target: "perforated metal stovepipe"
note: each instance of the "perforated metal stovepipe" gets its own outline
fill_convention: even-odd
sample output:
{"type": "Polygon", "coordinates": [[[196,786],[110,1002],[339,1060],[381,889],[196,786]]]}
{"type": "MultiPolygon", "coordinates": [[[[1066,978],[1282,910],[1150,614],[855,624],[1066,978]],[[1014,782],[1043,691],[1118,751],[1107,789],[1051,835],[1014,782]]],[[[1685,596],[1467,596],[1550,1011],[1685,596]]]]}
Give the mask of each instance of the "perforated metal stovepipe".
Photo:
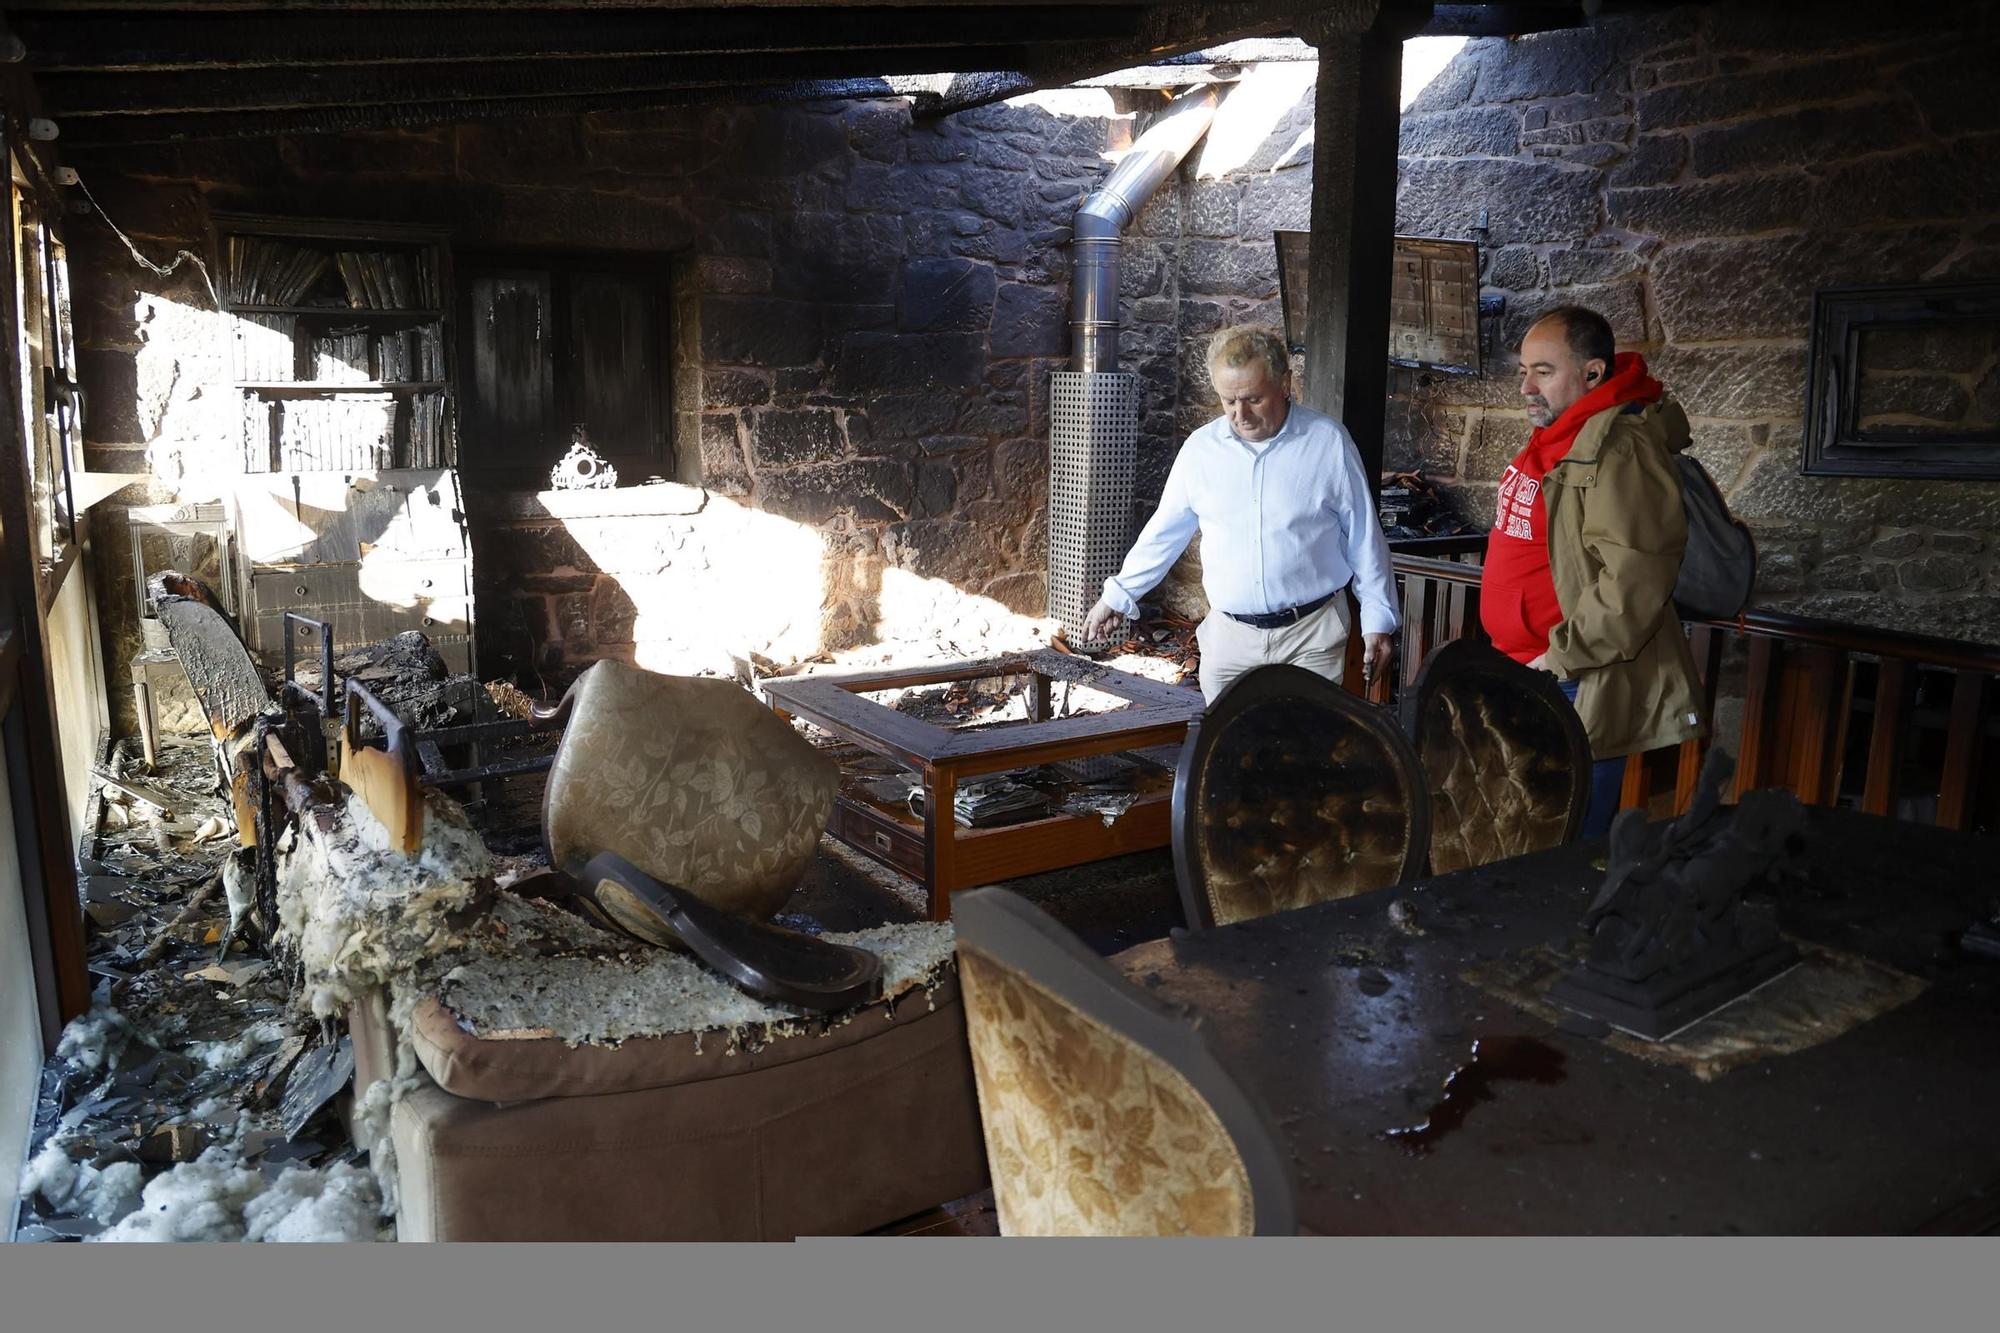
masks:
{"type": "Polygon", "coordinates": [[[1102,645],[1083,639],[1083,623],[1107,576],[1117,571],[1129,542],[1141,392],[1137,376],[1117,371],[1119,259],[1123,230],[1209,128],[1221,95],[1212,85],[1181,95],[1166,108],[1077,211],[1074,233],[1072,320],[1072,371],[1052,375],[1049,524],[1049,613],[1061,622],[1071,642],[1089,649],[1102,645]]]}

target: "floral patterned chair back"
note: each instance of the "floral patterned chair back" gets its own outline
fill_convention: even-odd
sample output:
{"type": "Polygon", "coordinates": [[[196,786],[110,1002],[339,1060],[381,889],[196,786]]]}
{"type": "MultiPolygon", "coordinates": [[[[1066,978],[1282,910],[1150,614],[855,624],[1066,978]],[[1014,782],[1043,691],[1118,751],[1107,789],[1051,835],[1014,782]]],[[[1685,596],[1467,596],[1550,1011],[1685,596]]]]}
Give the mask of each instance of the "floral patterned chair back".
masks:
{"type": "Polygon", "coordinates": [[[659,675],[608,659],[592,665],[571,688],[571,715],[546,783],[543,817],[544,836],[552,864],[562,868],[611,851],[648,875],[691,893],[711,906],[763,921],[779,910],[808,868],[829,818],[838,780],[838,767],[734,681],[659,675]]]}
{"type": "Polygon", "coordinates": [[[1005,890],[987,887],[954,896],[953,911],[967,1028],[1000,1228],[1004,1235],[1235,1235],[1296,1233],[1296,1189],[1268,1116],[1226,1069],[1200,1030],[1124,980],[1076,937],[1024,899],[1005,890]]]}
{"type": "Polygon", "coordinates": [[[1301,667],[1275,664],[1250,671],[1233,683],[1190,730],[1177,768],[1172,810],[1172,848],[1177,881],[1190,927],[1205,928],[1277,913],[1405,882],[1422,872],[1429,836],[1429,797],[1416,754],[1390,712],[1301,667]]]}
{"type": "Polygon", "coordinates": [[[1432,821],[1430,859],[1431,872],[1441,874],[1557,846],[1574,838],[1580,830],[1588,802],[1592,758],[1582,722],[1549,673],[1529,669],[1477,639],[1459,639],[1431,654],[1403,702],[1403,724],[1418,752],[1428,783],[1432,821]]]}

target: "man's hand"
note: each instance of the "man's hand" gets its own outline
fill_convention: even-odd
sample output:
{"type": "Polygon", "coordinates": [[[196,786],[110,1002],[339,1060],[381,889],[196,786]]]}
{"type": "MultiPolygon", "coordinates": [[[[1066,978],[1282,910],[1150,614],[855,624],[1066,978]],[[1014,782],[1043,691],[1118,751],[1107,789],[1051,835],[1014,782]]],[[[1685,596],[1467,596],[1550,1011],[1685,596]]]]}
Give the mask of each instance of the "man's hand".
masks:
{"type": "Polygon", "coordinates": [[[1363,658],[1364,682],[1369,683],[1386,677],[1392,663],[1393,635],[1380,633],[1364,633],[1363,638],[1364,645],[1363,658]]]}
{"type": "Polygon", "coordinates": [[[1526,663],[1530,669],[1539,670],[1554,674],[1554,668],[1548,664],[1548,654],[1545,652],[1526,663]]]}
{"type": "Polygon", "coordinates": [[[1099,600],[1087,615],[1084,626],[1084,638],[1094,641],[1105,637],[1125,620],[1125,616],[1103,600],[1099,600]]]}

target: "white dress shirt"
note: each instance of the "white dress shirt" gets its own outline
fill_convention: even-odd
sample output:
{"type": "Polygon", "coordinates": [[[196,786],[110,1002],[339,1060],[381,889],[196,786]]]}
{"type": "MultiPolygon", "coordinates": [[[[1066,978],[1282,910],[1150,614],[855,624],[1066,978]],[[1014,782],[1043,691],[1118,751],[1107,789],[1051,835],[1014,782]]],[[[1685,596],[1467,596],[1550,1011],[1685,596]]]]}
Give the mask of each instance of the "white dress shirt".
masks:
{"type": "Polygon", "coordinates": [[[1126,616],[1137,615],[1137,597],[1156,587],[1199,529],[1202,534],[1203,588],[1213,609],[1259,615],[1309,603],[1354,583],[1364,633],[1394,633],[1400,625],[1389,554],[1361,458],[1341,422],[1294,401],[1279,432],[1260,445],[1244,442],[1221,416],[1190,434],[1174,460],[1158,507],[1132,547],[1119,573],[1104,581],[1103,600],[1126,616]]]}

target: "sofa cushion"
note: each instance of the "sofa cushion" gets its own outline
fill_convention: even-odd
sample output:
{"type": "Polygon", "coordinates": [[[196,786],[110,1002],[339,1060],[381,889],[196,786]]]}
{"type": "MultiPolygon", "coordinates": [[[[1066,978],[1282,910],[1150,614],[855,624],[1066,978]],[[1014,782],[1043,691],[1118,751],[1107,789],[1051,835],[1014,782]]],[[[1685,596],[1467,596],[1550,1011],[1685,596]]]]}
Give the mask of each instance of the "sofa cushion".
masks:
{"type": "Polygon", "coordinates": [[[410,1037],[420,1063],[440,1087],[461,1097],[498,1103],[636,1091],[726,1077],[833,1053],[883,1033],[894,1023],[908,1024],[935,1013],[962,1025],[956,976],[948,966],[927,988],[915,985],[900,995],[837,1016],[801,1016],[748,1030],[738,1039],[723,1030],[628,1038],[616,1045],[568,1042],[533,1030],[480,1034],[435,996],[419,1001],[412,1011],[410,1037]]]}

